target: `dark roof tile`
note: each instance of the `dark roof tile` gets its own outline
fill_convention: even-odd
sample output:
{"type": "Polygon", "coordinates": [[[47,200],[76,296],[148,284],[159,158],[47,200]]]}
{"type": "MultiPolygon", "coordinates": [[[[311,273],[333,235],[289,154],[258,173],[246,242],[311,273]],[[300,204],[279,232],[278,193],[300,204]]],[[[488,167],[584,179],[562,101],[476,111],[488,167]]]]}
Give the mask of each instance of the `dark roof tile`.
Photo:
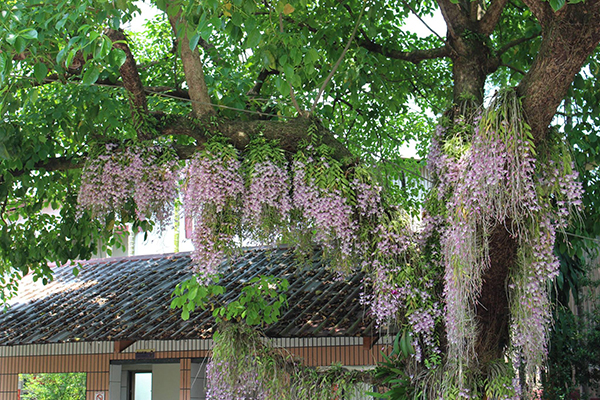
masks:
{"type": "MultiPolygon", "coordinates": [[[[54,280],[45,286],[24,278],[18,296],[7,313],[0,315],[0,345],[12,345],[76,341],[133,340],[172,340],[210,337],[215,322],[210,312],[198,310],[186,322],[181,319],[179,311],[170,309],[171,294],[178,283],[192,276],[193,264],[188,253],[167,255],[94,260],[84,262],[77,277],[72,274],[72,266],[54,267],[54,280]]],[[[357,273],[344,280],[338,279],[337,274],[325,268],[318,251],[306,262],[300,262],[291,249],[246,249],[234,262],[225,262],[221,265],[222,277],[220,284],[226,287],[225,301],[234,301],[247,281],[258,275],[273,275],[289,280],[290,286],[287,293],[289,308],[284,310],[278,323],[265,327],[265,333],[272,337],[359,336],[372,336],[373,323],[358,300],[362,290],[363,274],[357,273]]]]}

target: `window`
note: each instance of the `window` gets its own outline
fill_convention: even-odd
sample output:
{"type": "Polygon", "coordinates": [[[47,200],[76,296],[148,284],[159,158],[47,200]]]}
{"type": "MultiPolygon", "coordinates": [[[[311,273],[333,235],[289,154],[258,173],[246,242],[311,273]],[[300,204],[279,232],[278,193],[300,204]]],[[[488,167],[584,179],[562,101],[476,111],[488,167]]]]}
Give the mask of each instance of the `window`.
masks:
{"type": "Polygon", "coordinates": [[[85,400],[86,396],[86,373],[42,373],[38,374],[19,374],[19,387],[20,399],[25,400],[85,400]]]}
{"type": "Polygon", "coordinates": [[[131,400],[152,400],[152,372],[133,372],[132,370],[130,379],[131,385],[131,400]]]}

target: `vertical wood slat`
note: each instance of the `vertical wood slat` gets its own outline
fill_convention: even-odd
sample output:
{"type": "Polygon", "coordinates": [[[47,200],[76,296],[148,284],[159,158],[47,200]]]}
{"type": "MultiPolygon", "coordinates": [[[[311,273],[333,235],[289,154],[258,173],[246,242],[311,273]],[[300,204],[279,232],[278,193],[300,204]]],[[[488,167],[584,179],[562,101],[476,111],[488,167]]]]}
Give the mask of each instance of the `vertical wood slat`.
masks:
{"type": "Polygon", "coordinates": [[[179,400],[190,400],[191,394],[190,390],[191,376],[191,359],[188,358],[180,360],[180,395],[179,400]]]}
{"type": "MultiPolygon", "coordinates": [[[[90,346],[85,347],[39,345],[38,347],[25,349],[5,348],[0,357],[0,400],[16,400],[19,373],[70,372],[83,372],[87,373],[86,398],[92,400],[95,393],[103,392],[106,400],[108,400],[110,381],[109,368],[112,360],[134,360],[136,353],[132,351],[127,353],[114,353],[112,347],[108,350],[90,346]],[[75,354],[77,347],[81,352],[90,351],[90,354],[75,354]],[[91,354],[92,348],[102,353],[91,354]],[[35,356],[36,352],[43,355],[35,356]]],[[[301,357],[308,366],[325,366],[335,362],[350,366],[372,365],[381,358],[379,354],[382,344],[371,346],[363,345],[363,341],[357,342],[355,338],[331,338],[324,340],[320,338],[307,339],[287,339],[281,342],[286,351],[301,357]]],[[[187,343],[180,347],[177,343],[161,343],[156,346],[155,360],[179,358],[180,373],[179,400],[191,400],[191,359],[209,356],[210,352],[209,347],[201,344],[191,346],[187,343]]]]}

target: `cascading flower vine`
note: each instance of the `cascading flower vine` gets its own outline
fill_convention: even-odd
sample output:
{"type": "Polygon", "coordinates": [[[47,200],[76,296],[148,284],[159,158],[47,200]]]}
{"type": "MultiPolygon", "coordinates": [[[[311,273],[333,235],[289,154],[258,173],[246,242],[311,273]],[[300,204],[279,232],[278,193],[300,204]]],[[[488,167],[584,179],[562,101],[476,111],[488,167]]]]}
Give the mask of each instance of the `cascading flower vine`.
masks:
{"type": "Polygon", "coordinates": [[[291,189],[291,181],[286,167],[287,163],[282,151],[276,147],[274,143],[270,142],[259,136],[259,137],[251,141],[246,159],[247,169],[247,188],[244,203],[243,215],[245,230],[249,232],[252,239],[270,244],[275,244],[281,241],[285,233],[289,230],[290,218],[290,212],[292,208],[291,189]]]}
{"type": "Polygon", "coordinates": [[[89,157],[82,171],[82,181],[78,198],[79,207],[83,210],[88,210],[95,218],[105,218],[110,212],[127,213],[127,205],[133,205],[135,214],[140,221],[150,219],[158,222],[162,226],[170,221],[172,213],[174,201],[177,195],[177,161],[171,149],[159,146],[147,147],[139,145],[131,146],[124,150],[115,144],[106,144],[100,153],[95,157],[89,157]]]}
{"type": "Polygon", "coordinates": [[[353,217],[353,210],[347,195],[348,187],[343,184],[348,182],[342,172],[340,165],[323,157],[316,159],[310,156],[306,157],[303,153],[298,153],[293,163],[293,206],[297,210],[297,214],[302,216],[301,221],[297,224],[300,236],[305,235],[309,232],[314,232],[313,240],[323,245],[328,255],[333,261],[333,266],[341,272],[347,272],[350,268],[354,254],[357,225],[353,217]]]}
{"type": "Polygon", "coordinates": [[[135,180],[135,186],[133,198],[136,205],[136,212],[138,219],[142,221],[148,219],[158,221],[161,227],[171,220],[174,201],[178,195],[178,164],[173,154],[162,152],[160,148],[155,147],[146,149],[144,157],[134,157],[131,162],[130,167],[132,173],[131,177],[135,180]]]}
{"type": "Polygon", "coordinates": [[[429,164],[439,178],[439,198],[446,198],[447,216],[441,242],[445,265],[445,318],[449,347],[449,360],[455,360],[459,371],[468,367],[475,356],[473,347],[477,334],[475,305],[482,287],[482,275],[490,265],[488,243],[491,231],[497,225],[503,225],[518,243],[517,268],[510,276],[511,328],[511,345],[516,368],[523,363],[530,375],[534,375],[535,369],[543,364],[547,350],[548,332],[551,319],[546,282],[558,275],[558,262],[553,253],[556,231],[565,228],[568,216],[580,205],[581,187],[566,152],[554,147],[537,156],[529,128],[524,121],[519,100],[513,90],[500,92],[488,108],[473,125],[455,123],[454,136],[446,129],[438,129],[433,141],[429,164]],[[539,160],[546,156],[550,160],[539,160]]]}
{"type": "Polygon", "coordinates": [[[234,245],[234,238],[240,231],[239,217],[241,209],[240,201],[244,192],[244,181],[240,173],[241,167],[237,152],[234,148],[219,141],[208,142],[205,150],[196,154],[189,161],[184,171],[185,181],[183,192],[184,212],[193,219],[193,227],[192,242],[194,246],[192,257],[196,264],[196,270],[199,280],[208,283],[218,273],[217,268],[227,250],[231,250],[234,245]]]}

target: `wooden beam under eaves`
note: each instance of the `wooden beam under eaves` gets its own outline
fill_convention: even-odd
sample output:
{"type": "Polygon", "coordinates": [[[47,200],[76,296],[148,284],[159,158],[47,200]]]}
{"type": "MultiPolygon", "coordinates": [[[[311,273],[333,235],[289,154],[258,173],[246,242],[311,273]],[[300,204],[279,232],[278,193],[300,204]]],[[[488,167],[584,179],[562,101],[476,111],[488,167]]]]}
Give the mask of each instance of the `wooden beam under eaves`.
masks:
{"type": "Polygon", "coordinates": [[[122,352],[136,342],[133,340],[119,340],[114,342],[114,352],[116,353],[120,353],[122,352]]]}
{"type": "Polygon", "coordinates": [[[379,338],[379,336],[366,336],[364,337],[363,338],[363,348],[369,350],[375,345],[379,338]]]}

